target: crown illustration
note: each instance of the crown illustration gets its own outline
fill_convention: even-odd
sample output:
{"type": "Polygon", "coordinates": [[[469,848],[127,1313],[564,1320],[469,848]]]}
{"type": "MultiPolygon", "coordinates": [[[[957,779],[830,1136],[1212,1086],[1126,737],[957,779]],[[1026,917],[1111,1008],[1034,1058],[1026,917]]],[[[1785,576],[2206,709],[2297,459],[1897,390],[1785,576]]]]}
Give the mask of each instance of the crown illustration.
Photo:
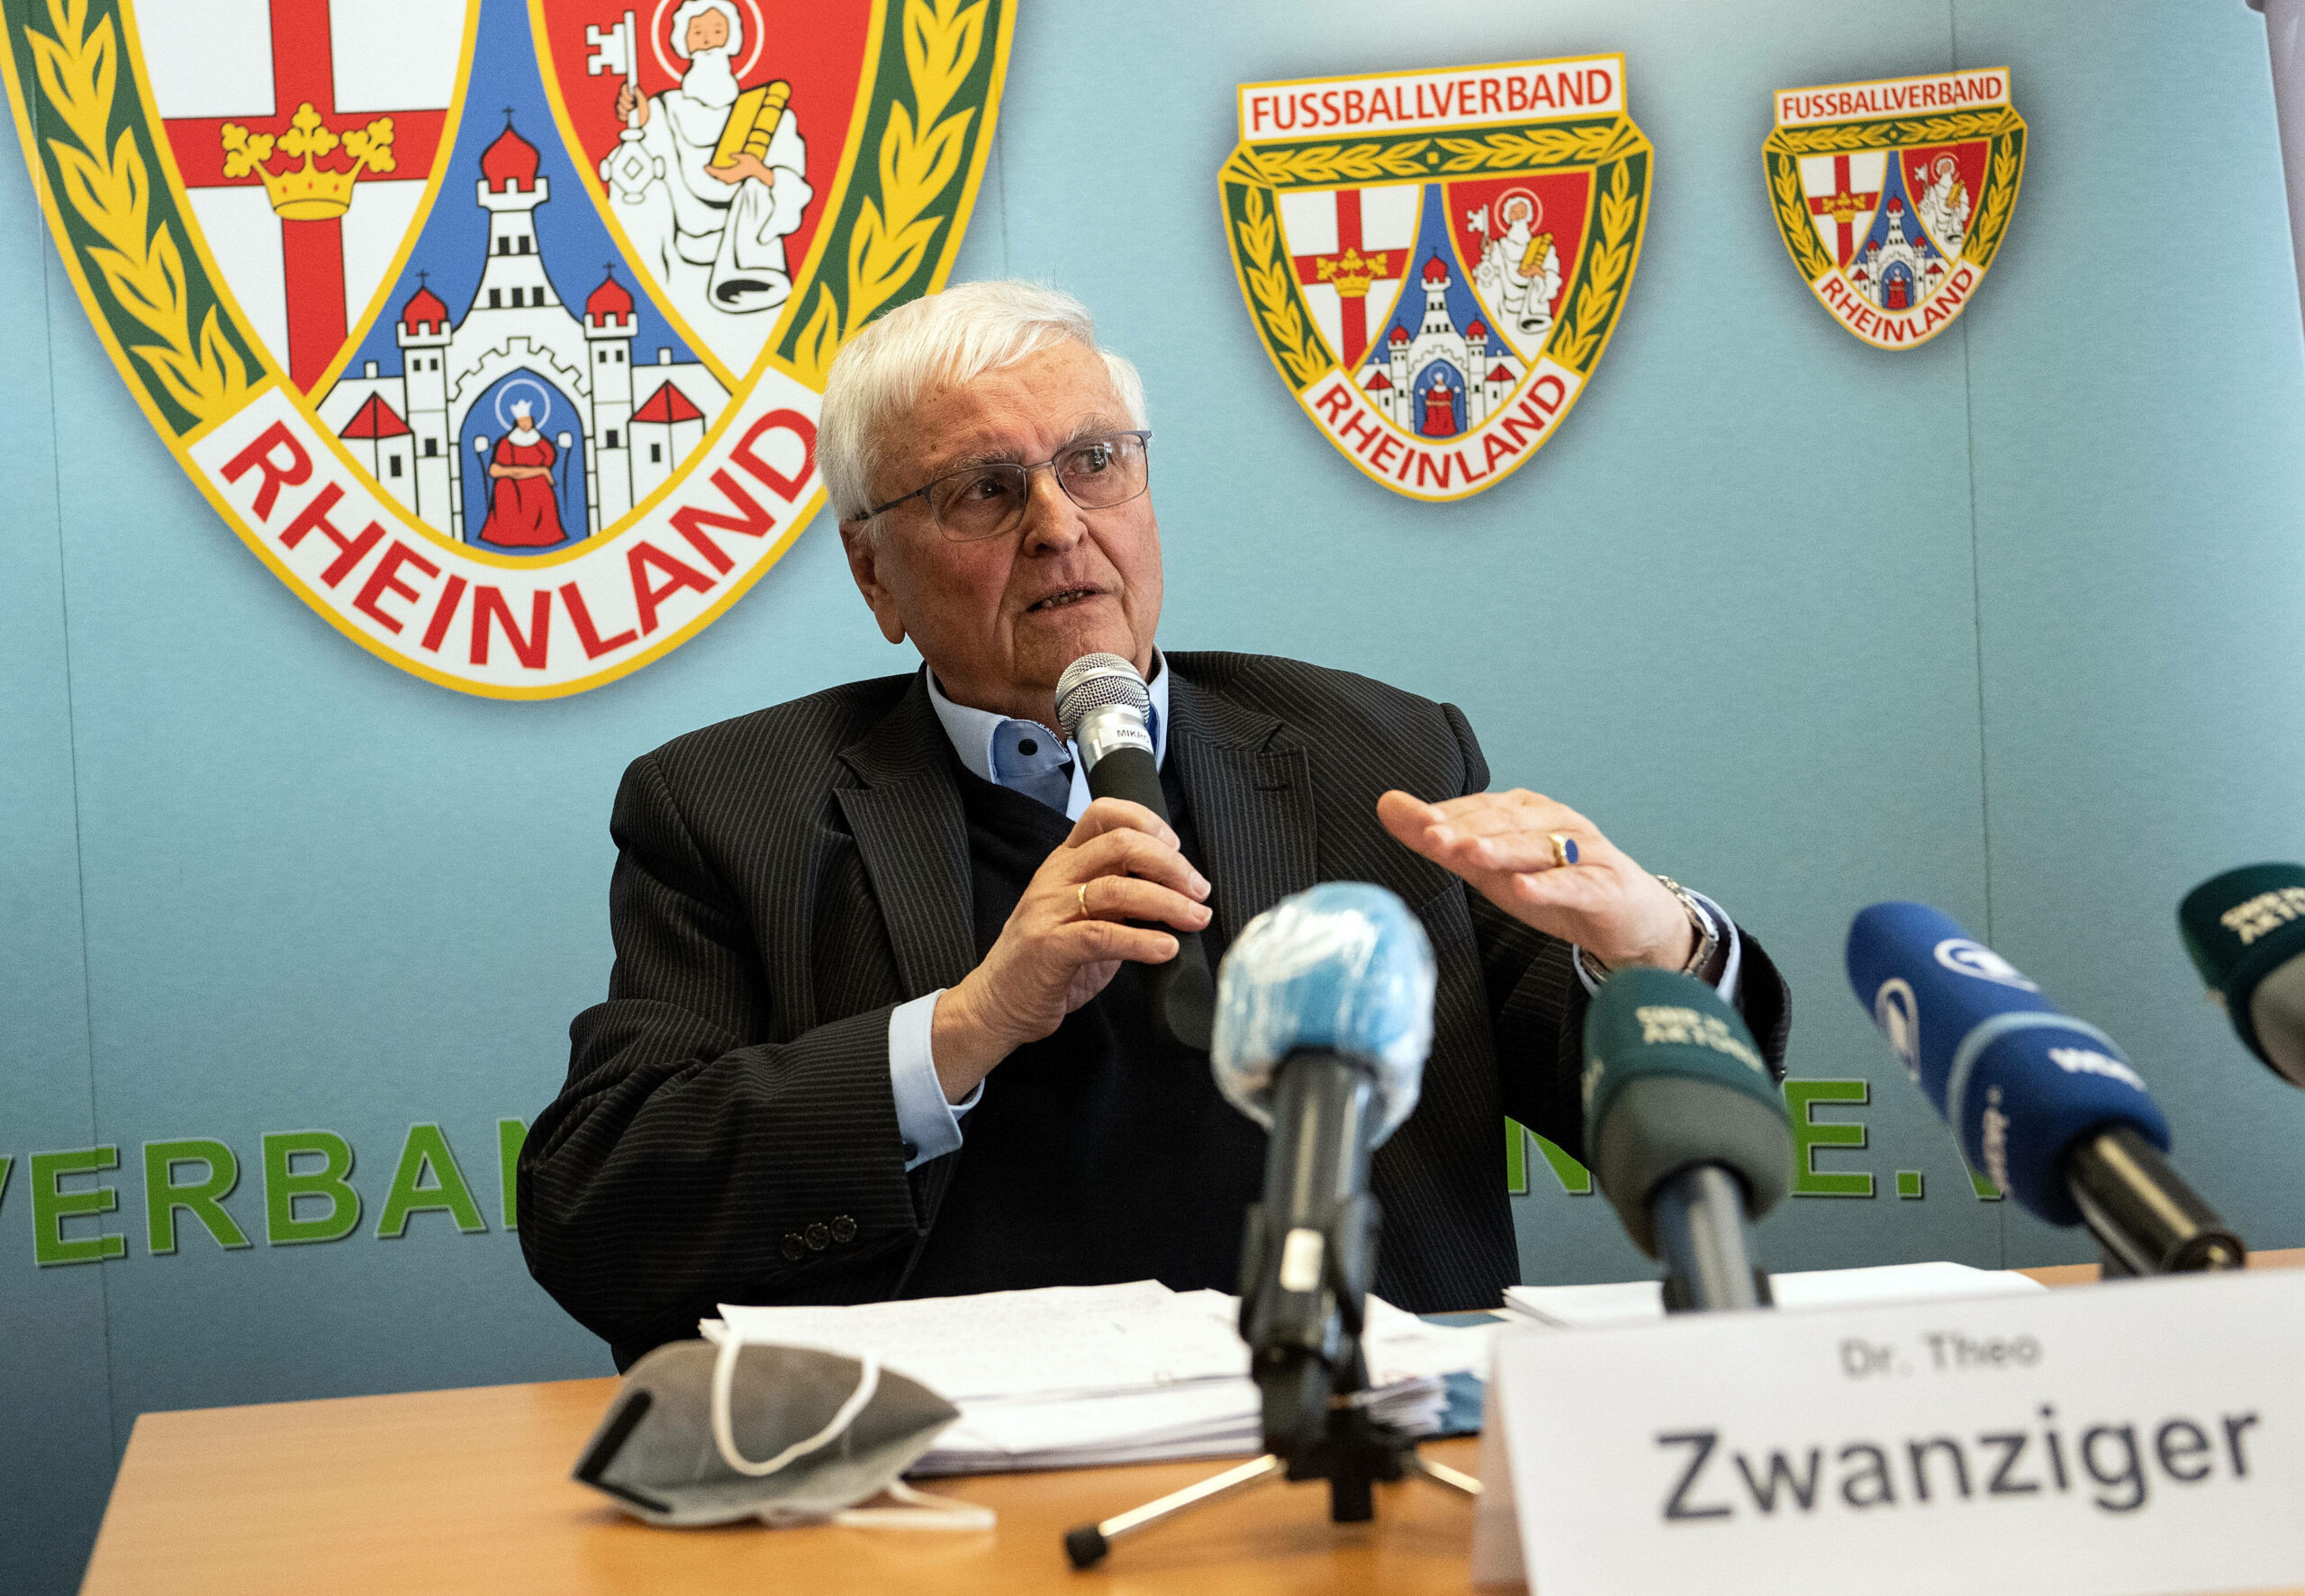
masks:
{"type": "Polygon", "coordinates": [[[1382,251],[1364,257],[1357,248],[1349,248],[1342,257],[1323,257],[1318,263],[1318,275],[1323,281],[1332,281],[1341,295],[1347,298],[1365,298],[1375,280],[1391,275],[1388,255],[1382,251]]]}
{"type": "Polygon", "coordinates": [[[328,129],[310,101],[299,106],[285,134],[259,133],[229,122],[221,128],[225,175],[240,178],[254,174],[263,181],[273,211],[285,220],[319,220],[340,216],[350,207],[354,185],[364,170],[385,173],[394,170],[393,119],[388,116],[339,132],[328,129]],[[340,149],[353,165],[340,171],[318,167],[315,160],[340,149]],[[266,167],[277,148],[278,152],[303,164],[282,173],[266,167]]]}

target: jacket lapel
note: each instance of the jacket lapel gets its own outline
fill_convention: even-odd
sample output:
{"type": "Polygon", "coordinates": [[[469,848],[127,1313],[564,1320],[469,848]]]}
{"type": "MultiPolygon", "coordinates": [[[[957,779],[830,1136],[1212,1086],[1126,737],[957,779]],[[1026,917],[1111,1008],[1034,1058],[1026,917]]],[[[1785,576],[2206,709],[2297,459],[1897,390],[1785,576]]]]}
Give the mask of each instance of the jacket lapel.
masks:
{"type": "Polygon", "coordinates": [[[1179,770],[1214,892],[1216,929],[1228,944],[1250,919],[1288,895],[1313,886],[1317,879],[1315,818],[1309,754],[1287,741],[1279,719],[1248,710],[1178,674],[1170,684],[1169,754],[1179,759],[1179,770]]]}
{"type": "MultiPolygon", "coordinates": [[[[906,988],[917,994],[956,985],[976,964],[966,824],[943,728],[928,701],[924,675],[917,675],[893,710],[839,756],[859,782],[836,789],[880,906],[906,988]]],[[[1206,860],[1199,861],[1214,885],[1217,931],[1228,943],[1254,915],[1317,880],[1315,815],[1309,754],[1288,740],[1279,719],[1251,710],[1191,681],[1171,663],[1169,740],[1206,860]]]]}
{"type": "Polygon", "coordinates": [[[836,789],[837,799],[859,849],[907,989],[916,995],[956,985],[976,964],[966,824],[944,732],[928,700],[924,674],[919,674],[890,715],[839,755],[862,785],[836,789]]]}

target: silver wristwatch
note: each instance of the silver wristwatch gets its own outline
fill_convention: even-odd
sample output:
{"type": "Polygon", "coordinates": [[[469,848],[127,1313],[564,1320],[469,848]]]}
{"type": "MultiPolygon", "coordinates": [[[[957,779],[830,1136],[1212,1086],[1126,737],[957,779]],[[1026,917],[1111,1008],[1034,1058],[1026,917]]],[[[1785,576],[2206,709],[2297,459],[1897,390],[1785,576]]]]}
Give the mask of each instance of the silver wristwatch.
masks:
{"type": "MultiPolygon", "coordinates": [[[[1659,874],[1655,878],[1674,896],[1685,911],[1696,935],[1696,945],[1688,961],[1682,968],[1680,973],[1701,978],[1721,942],[1711,918],[1688,890],[1668,877],[1659,874]]],[[[1580,968],[1590,980],[1596,984],[1605,979],[1611,972],[1605,962],[1581,946],[1577,950],[1580,968]]]]}

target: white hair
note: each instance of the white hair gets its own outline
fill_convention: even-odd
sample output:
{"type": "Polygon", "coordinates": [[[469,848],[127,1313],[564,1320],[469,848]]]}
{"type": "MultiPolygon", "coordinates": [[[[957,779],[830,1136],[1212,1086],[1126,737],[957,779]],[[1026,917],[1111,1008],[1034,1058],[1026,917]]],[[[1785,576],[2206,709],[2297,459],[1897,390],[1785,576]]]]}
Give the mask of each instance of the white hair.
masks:
{"type": "Polygon", "coordinates": [[[842,347],[829,370],[819,423],[818,457],[836,515],[844,522],[872,507],[873,482],[886,437],[932,385],[965,383],[988,371],[1007,367],[1068,339],[1099,355],[1129,422],[1139,428],[1147,425],[1142,378],[1128,359],[1097,346],[1093,317],[1077,298],[1053,288],[1014,279],[964,284],[905,303],[867,325],[842,347]]]}
{"type": "Polygon", "coordinates": [[[726,50],[732,60],[742,51],[744,41],[744,23],[733,0],[686,0],[674,13],[672,21],[670,41],[673,53],[684,60],[691,59],[686,42],[688,23],[707,11],[716,11],[723,14],[728,23],[729,34],[726,50]]]}

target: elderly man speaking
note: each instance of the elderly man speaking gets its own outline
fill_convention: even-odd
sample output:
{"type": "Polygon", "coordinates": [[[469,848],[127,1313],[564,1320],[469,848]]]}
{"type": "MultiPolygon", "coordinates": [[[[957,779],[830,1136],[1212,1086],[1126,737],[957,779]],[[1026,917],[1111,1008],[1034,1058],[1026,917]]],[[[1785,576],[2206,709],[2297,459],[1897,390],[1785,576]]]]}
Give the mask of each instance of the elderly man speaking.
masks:
{"type": "Polygon", "coordinates": [[[837,356],[826,394],[819,454],[855,582],[886,639],[917,647],[922,669],[840,687],[687,735],[633,762],[616,798],[610,915],[618,955],[607,1000],[576,1017],[566,1086],[535,1123],[520,1163],[520,1238],[535,1276],[626,1363],[729,1302],[821,1303],[1155,1277],[1178,1289],[1234,1286],[1243,1207],[1258,1195],[1265,1135],[1221,1099],[1206,1062],[1151,1024],[1142,970],[1175,954],[1173,930],[1202,933],[1213,960],[1254,914],[1321,879],[1387,885],[1421,915],[1441,962],[1435,1037],[1418,1109],[1373,1163],[1388,1227],[1376,1289],[1412,1311],[1486,1306],[1519,1273],[1503,1166],[1505,1114],[1577,1150],[1579,1034],[1587,992],[1609,969],[1639,963],[1697,972],[1735,996],[1780,1071],[1788,997],[1767,957],[1709,902],[1639,868],[1575,809],[1527,790],[1497,791],[1463,715],[1364,678],[1270,656],[1160,652],[1162,572],[1142,383],[1071,297],[1021,283],[981,283],[910,302],[865,329],[837,356]],[[1053,691],[1069,663],[1096,651],[1125,657],[1149,680],[1154,745],[1171,824],[1139,806],[1090,795],[1056,724],[1053,691]]]}

